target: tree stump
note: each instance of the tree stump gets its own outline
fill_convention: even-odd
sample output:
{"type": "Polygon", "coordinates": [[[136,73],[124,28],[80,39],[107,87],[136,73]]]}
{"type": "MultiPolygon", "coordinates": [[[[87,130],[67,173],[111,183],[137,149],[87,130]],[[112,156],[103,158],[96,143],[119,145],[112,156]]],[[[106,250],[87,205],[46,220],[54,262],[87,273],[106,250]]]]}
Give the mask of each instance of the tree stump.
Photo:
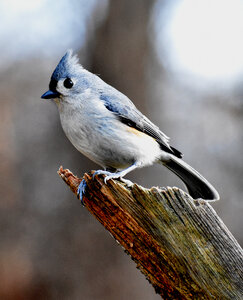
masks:
{"type": "MultiPolygon", "coordinates": [[[[243,299],[243,252],[240,246],[211,206],[206,201],[195,201],[188,194],[177,188],[171,188],[161,189],[154,187],[149,190],[135,184],[130,188],[116,180],[110,180],[105,185],[103,176],[92,178],[91,174],[84,174],[87,187],[83,199],[85,206],[105,228],[109,231],[136,263],[139,268],[163,299],[243,299]]],[[[82,179],[76,177],[68,170],[61,167],[58,172],[61,177],[69,186],[73,192],[77,195],[77,188],[82,179]]]]}

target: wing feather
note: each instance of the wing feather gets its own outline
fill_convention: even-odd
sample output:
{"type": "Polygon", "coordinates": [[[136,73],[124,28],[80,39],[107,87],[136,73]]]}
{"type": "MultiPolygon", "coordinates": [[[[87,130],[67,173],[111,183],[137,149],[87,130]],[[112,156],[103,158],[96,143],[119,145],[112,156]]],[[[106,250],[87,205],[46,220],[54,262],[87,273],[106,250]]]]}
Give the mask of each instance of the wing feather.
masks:
{"type": "Polygon", "coordinates": [[[127,125],[147,134],[155,139],[160,145],[161,149],[176,156],[180,158],[182,157],[182,153],[169,145],[169,138],[154,124],[138,110],[128,97],[122,94],[117,91],[114,92],[116,93],[107,95],[101,93],[100,98],[104,103],[105,107],[110,111],[114,113],[121,122],[127,125]]]}

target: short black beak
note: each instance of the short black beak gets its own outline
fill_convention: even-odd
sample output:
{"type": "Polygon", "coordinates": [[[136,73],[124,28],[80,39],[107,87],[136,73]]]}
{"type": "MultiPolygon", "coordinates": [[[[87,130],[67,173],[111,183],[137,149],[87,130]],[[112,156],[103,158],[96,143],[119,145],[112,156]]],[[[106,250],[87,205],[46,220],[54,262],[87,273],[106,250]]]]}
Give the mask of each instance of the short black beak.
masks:
{"type": "Polygon", "coordinates": [[[43,99],[52,99],[57,98],[61,95],[57,92],[54,92],[50,90],[46,92],[40,97],[43,99]]]}

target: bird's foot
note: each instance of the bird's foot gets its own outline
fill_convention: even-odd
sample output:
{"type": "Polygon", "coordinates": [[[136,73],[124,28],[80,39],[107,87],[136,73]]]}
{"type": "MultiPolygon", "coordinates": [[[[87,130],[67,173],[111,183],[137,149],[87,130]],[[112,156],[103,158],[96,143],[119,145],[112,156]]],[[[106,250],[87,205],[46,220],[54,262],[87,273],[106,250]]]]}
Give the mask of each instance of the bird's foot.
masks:
{"type": "Polygon", "coordinates": [[[85,206],[84,202],[83,201],[83,196],[85,193],[85,192],[87,185],[85,180],[83,179],[80,184],[77,191],[77,196],[79,200],[80,200],[82,205],[85,206]]]}
{"type": "Polygon", "coordinates": [[[121,177],[119,179],[129,187],[133,186],[135,184],[133,182],[127,179],[125,179],[121,177]]]}
{"type": "Polygon", "coordinates": [[[104,179],[104,183],[107,184],[107,181],[111,179],[119,179],[130,187],[130,186],[134,185],[132,184],[134,183],[129,180],[123,178],[121,178],[125,175],[123,171],[117,172],[118,173],[113,173],[108,171],[102,170],[99,170],[95,171],[93,175],[93,180],[96,175],[106,175],[106,177],[104,179]]]}
{"type": "Polygon", "coordinates": [[[94,172],[92,176],[93,181],[96,175],[109,175],[109,176],[113,174],[116,174],[108,171],[102,170],[98,170],[94,172]]]}

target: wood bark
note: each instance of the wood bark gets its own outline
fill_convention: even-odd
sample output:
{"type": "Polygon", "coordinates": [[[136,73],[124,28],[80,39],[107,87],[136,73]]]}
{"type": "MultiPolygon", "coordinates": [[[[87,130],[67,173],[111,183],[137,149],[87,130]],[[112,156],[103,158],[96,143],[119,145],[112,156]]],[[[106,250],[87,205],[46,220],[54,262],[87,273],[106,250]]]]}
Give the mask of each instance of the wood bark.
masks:
{"type": "MultiPolygon", "coordinates": [[[[154,187],[149,190],[135,184],[130,189],[116,180],[109,180],[106,186],[103,176],[92,178],[92,174],[83,174],[87,185],[83,200],[86,207],[96,218],[114,237],[135,262],[139,268],[163,299],[243,299],[243,252],[240,246],[211,206],[206,201],[195,201],[188,194],[177,188],[171,188],[161,189],[154,187]]],[[[68,184],[72,191],[76,194],[78,186],[82,179],[76,177],[68,170],[61,167],[58,172],[62,179],[68,184]]]]}

